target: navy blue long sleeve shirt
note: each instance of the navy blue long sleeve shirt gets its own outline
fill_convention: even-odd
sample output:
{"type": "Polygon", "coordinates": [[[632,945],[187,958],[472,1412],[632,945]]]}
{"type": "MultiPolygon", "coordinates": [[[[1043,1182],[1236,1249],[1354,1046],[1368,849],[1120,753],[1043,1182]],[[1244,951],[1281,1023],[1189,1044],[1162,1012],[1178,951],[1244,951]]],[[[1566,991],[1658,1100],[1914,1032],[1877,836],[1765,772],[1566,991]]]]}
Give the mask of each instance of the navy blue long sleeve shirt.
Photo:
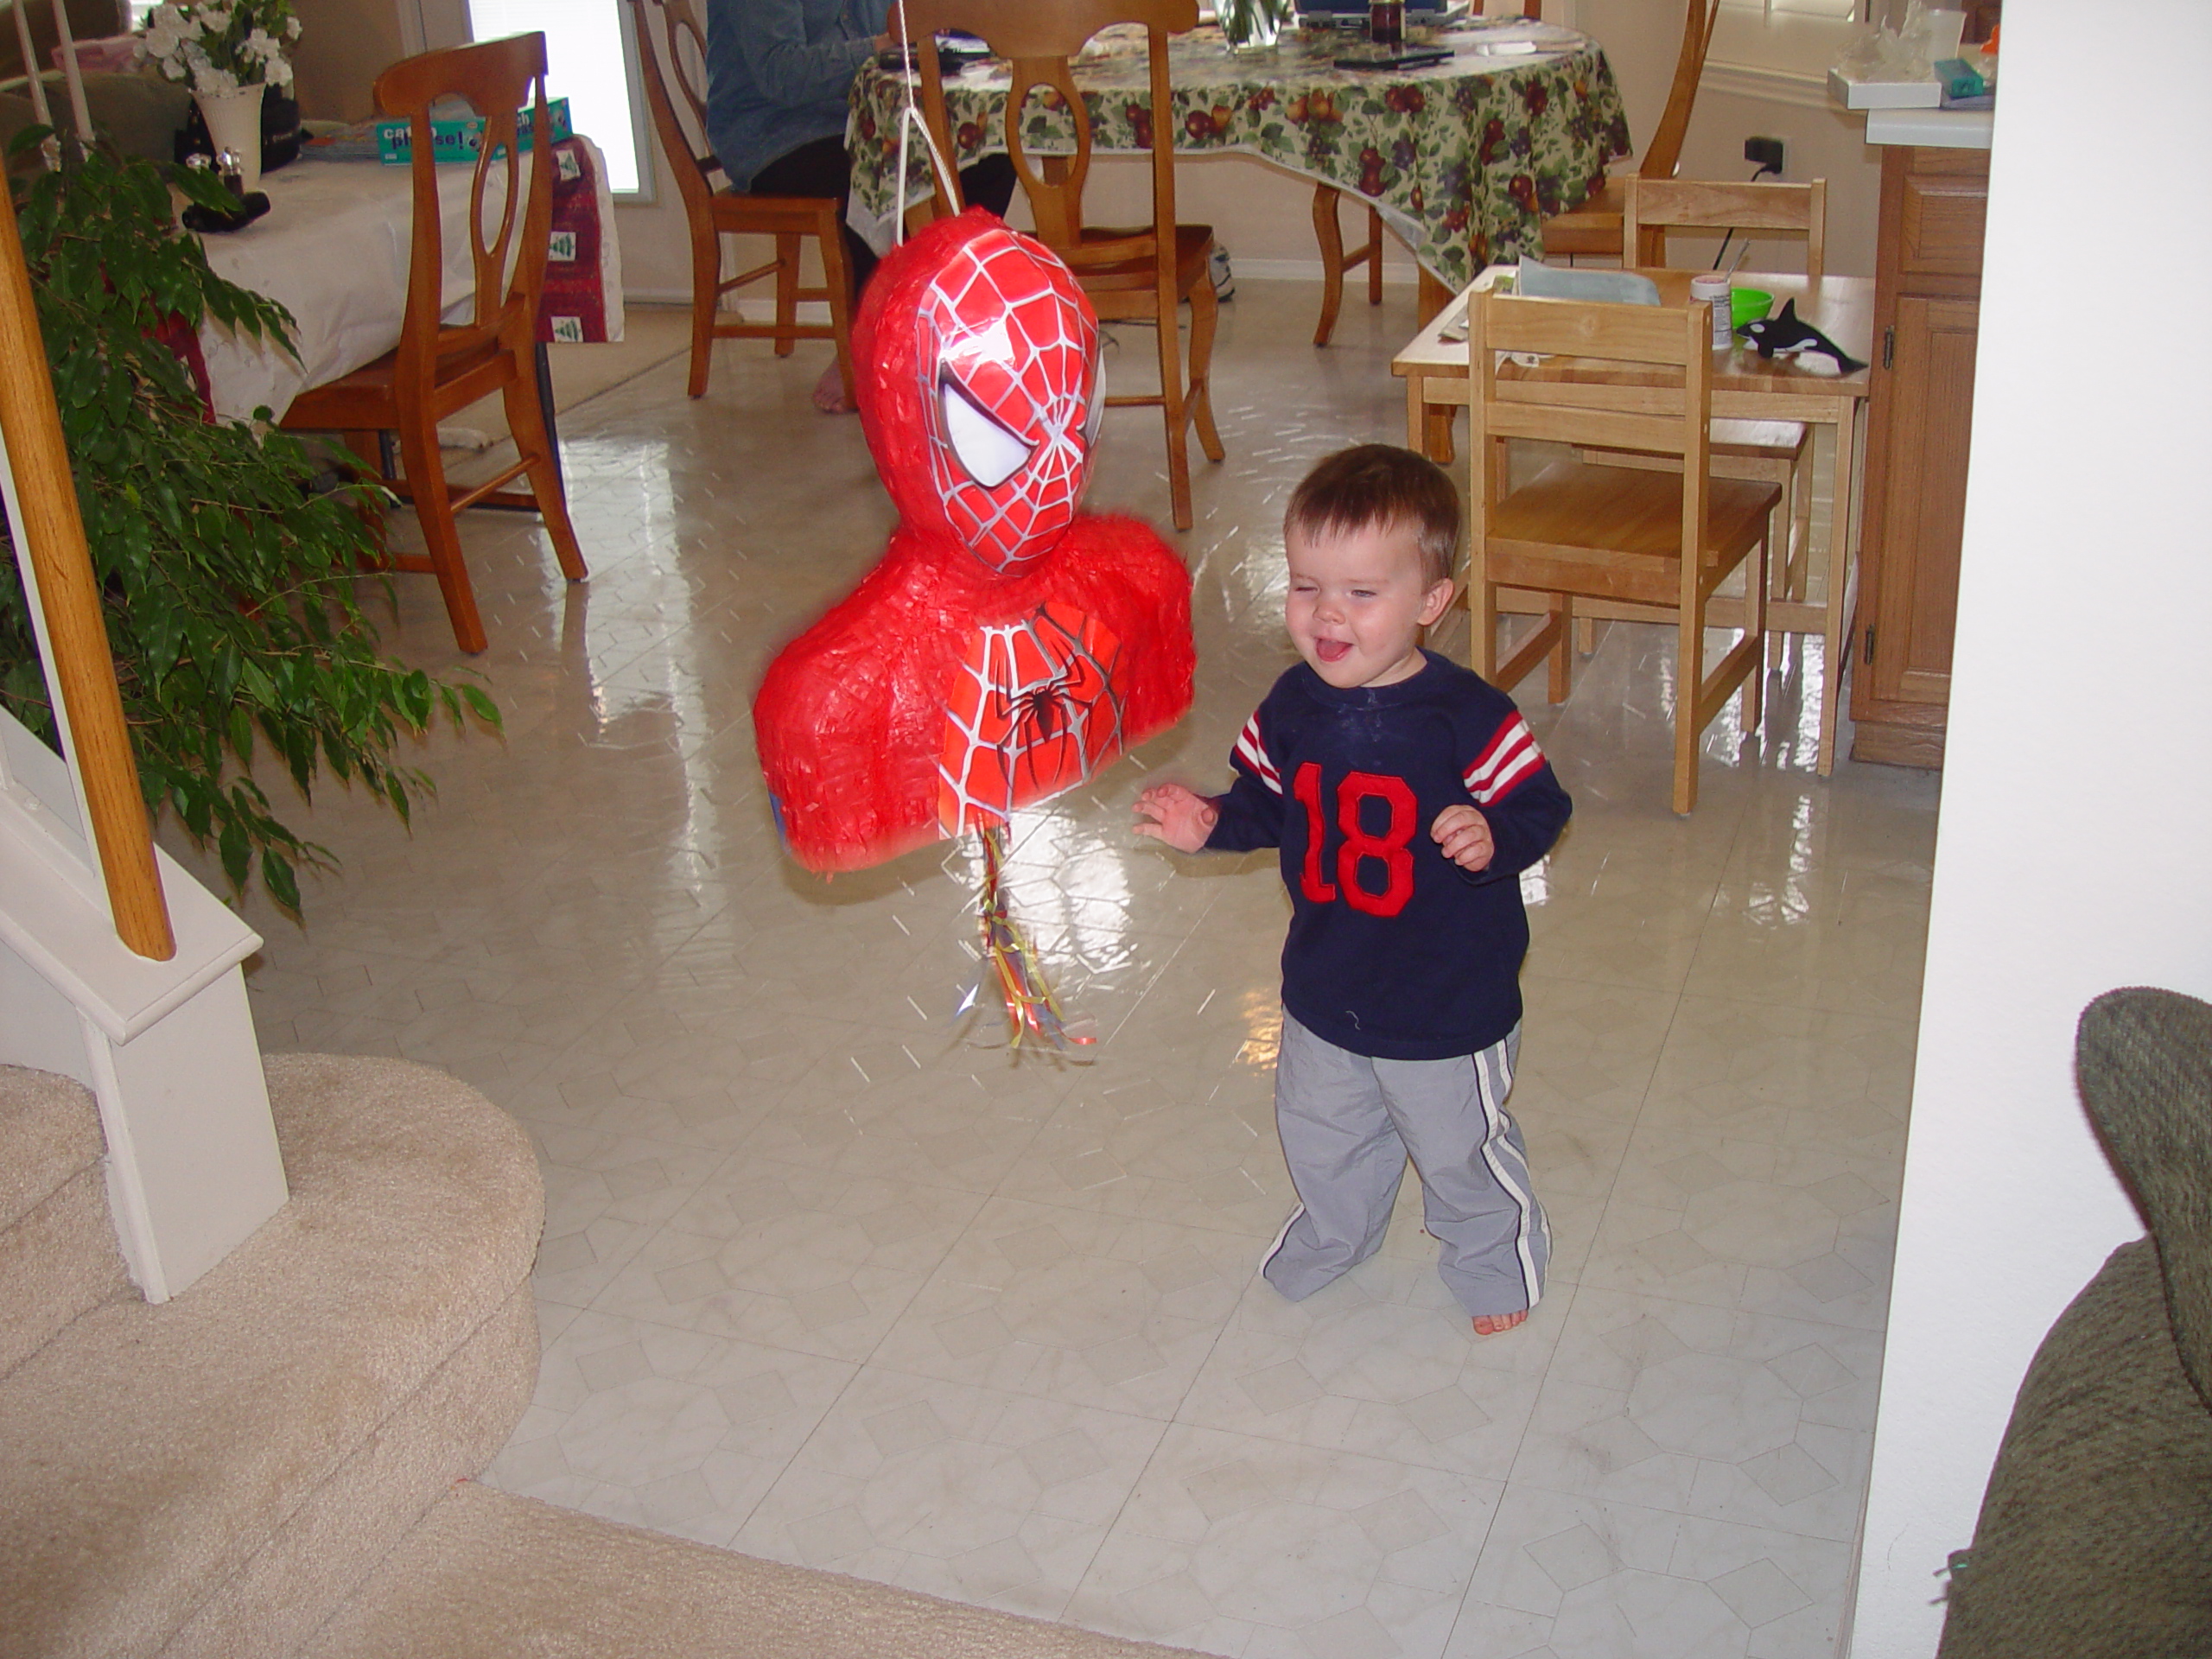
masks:
{"type": "Polygon", "coordinates": [[[761,167],[806,143],[846,131],[850,81],[872,54],[872,38],[883,33],[890,0],[709,0],[707,54],[709,76],[708,129],[716,156],[736,189],[747,190],[761,167]]]}
{"type": "Polygon", "coordinates": [[[1380,687],[1332,688],[1304,663],[1285,672],[1242,731],[1231,758],[1235,784],[1215,802],[1220,815],[1207,847],[1236,851],[1275,846],[1294,909],[1282,956],[1285,1011],[1325,1041],[1371,1058],[1428,1061],[1475,1053],[1502,1039],[1522,1017],[1518,975],[1529,936],[1517,877],[1548,852],[1570,817],[1571,803],[1510,697],[1470,671],[1430,652],[1422,669],[1405,680],[1380,687]],[[1471,804],[1488,820],[1497,852],[1486,869],[1471,874],[1446,857],[1430,830],[1446,806],[1471,804]]]}

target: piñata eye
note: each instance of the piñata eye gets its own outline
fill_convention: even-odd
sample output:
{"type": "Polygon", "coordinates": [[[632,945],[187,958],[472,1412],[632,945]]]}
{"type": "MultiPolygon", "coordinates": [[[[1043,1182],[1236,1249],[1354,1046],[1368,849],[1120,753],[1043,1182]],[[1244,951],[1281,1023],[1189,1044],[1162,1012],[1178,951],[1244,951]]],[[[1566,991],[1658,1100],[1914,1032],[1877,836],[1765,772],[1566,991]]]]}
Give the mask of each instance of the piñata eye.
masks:
{"type": "Polygon", "coordinates": [[[940,381],[939,392],[945,433],[952,450],[969,476],[983,489],[994,488],[1009,478],[1028,461],[1034,447],[1017,436],[977,404],[957,380],[948,375],[940,381]]]}

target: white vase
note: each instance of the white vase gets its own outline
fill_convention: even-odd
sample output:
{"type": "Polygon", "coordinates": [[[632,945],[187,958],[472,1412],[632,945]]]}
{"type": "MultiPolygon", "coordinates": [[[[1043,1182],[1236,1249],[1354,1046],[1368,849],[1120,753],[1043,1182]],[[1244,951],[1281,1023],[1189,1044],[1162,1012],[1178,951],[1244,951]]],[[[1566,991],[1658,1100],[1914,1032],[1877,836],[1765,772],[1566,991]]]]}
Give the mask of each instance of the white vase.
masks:
{"type": "Polygon", "coordinates": [[[240,157],[243,189],[250,193],[257,189],[261,177],[264,84],[255,84],[226,92],[194,92],[194,99],[201,113],[217,156],[227,149],[240,157]]]}

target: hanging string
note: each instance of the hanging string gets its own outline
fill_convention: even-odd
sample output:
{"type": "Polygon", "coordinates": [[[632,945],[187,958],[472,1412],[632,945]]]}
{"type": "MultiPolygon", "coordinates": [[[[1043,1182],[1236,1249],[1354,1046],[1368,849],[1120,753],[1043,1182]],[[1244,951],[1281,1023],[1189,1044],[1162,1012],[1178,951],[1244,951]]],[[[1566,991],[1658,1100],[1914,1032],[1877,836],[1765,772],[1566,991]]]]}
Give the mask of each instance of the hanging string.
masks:
{"type": "Polygon", "coordinates": [[[990,981],[1004,1004],[1008,1025],[1008,1046],[1018,1052],[1026,1046],[1041,1044],[1050,1054],[1076,1059],[1070,1051],[1096,1044],[1096,1023],[1086,1018],[1069,1019],[1050,988],[1033,944],[1012,913],[1005,883],[1006,831],[1003,825],[993,825],[976,831],[984,868],[978,901],[982,963],[978,982],[969,988],[957,1012],[963,1016],[981,1004],[983,983],[990,981]]]}
{"type": "Polygon", "coordinates": [[[899,137],[892,234],[894,247],[903,242],[906,227],[910,132],[918,131],[931,159],[934,178],[949,200],[957,200],[957,182],[944,156],[940,153],[916,101],[919,79],[919,49],[910,39],[905,0],[895,0],[899,48],[906,57],[901,73],[903,101],[899,121],[899,137]]]}

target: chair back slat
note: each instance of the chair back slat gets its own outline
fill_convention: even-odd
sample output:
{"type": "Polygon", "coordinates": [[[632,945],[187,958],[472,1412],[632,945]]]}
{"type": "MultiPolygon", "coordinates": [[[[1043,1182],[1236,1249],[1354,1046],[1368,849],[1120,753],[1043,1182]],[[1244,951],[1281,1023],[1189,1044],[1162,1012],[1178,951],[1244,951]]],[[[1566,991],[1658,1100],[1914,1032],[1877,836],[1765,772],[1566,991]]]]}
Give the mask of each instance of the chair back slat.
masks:
{"type": "Polygon", "coordinates": [[[1471,307],[1471,325],[1479,321],[1494,351],[1600,358],[1644,365],[1682,365],[1710,348],[1707,343],[1694,353],[1685,349],[1681,311],[1659,307],[1518,297],[1484,293],[1471,307]]]}
{"type": "MultiPolygon", "coordinates": [[[[1078,271],[1104,264],[1155,260],[1160,249],[1174,246],[1175,204],[1172,113],[1154,123],[1152,226],[1148,236],[1119,238],[1109,251],[1086,247],[1083,200],[1094,144],[1090,106],[1074,79],[1071,60],[1098,31],[1116,24],[1140,23],[1147,32],[1148,76],[1154,111],[1173,111],[1166,37],[1197,26],[1197,0],[906,0],[907,26],[912,41],[918,43],[924,118],[947,162],[957,166],[940,68],[929,46],[939,32],[959,31],[976,35],[1010,66],[1013,83],[1006,103],[1004,144],[1028,200],[1039,238],[1078,271]],[[1064,102],[1075,116],[1076,153],[1071,156],[1038,155],[1024,143],[1022,111],[1040,90],[1064,102]]],[[[941,180],[938,193],[941,211],[957,210],[941,180]]],[[[1158,285],[1172,289],[1172,272],[1158,285]]]]}
{"type": "Polygon", "coordinates": [[[549,252],[554,162],[545,92],[545,37],[536,32],[423,54],[391,66],[375,83],[378,109],[410,120],[413,226],[407,302],[399,350],[401,386],[429,385],[431,359],[487,344],[507,332],[535,330],[535,310],[549,252]],[[442,328],[443,246],[430,112],[434,103],[458,96],[485,122],[482,146],[472,174],[467,220],[475,296],[470,325],[442,328]],[[531,156],[520,156],[518,110],[527,101],[531,108],[532,144],[531,156]],[[486,196],[497,181],[498,213],[487,223],[486,196]]]}
{"type": "Polygon", "coordinates": [[[1624,246],[1655,246],[1663,264],[1665,232],[1675,230],[1777,233],[1806,239],[1806,274],[1816,281],[1824,274],[1825,182],[1736,182],[1630,177],[1623,181],[1624,246]]]}
{"type": "Polygon", "coordinates": [[[721,170],[705,138],[707,118],[704,84],[705,36],[689,0],[632,0],[642,79],[656,134],[688,211],[714,193],[713,175],[721,170]]]}
{"type": "Polygon", "coordinates": [[[1679,416],[1625,414],[1563,403],[1519,401],[1495,399],[1486,410],[1488,435],[1496,439],[1522,439],[1663,454],[1680,454],[1684,445],[1683,423],[1679,416]]]}

